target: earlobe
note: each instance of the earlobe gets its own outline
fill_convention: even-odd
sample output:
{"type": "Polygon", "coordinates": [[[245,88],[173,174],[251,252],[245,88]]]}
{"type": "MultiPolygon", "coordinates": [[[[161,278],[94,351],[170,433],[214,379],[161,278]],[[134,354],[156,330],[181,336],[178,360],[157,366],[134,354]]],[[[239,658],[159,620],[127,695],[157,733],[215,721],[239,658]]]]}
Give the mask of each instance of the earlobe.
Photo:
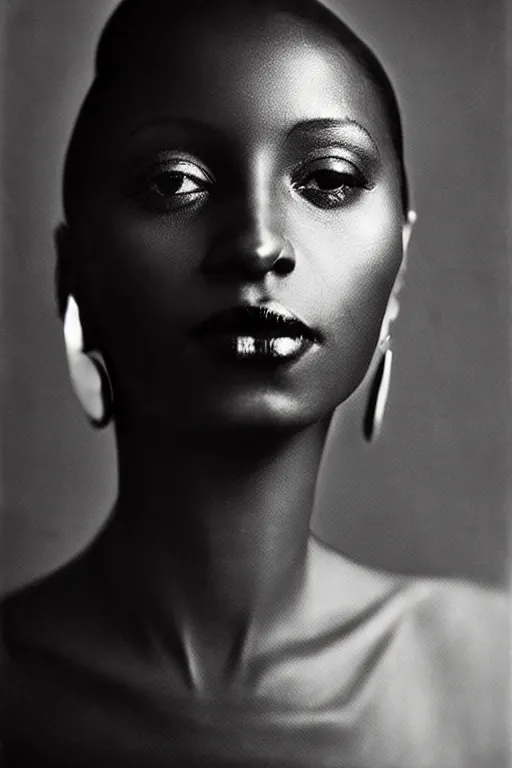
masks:
{"type": "Polygon", "coordinates": [[[112,418],[113,412],[113,392],[112,385],[104,359],[100,352],[96,351],[85,352],[83,333],[79,310],[74,297],[70,294],[66,301],[63,326],[66,352],[70,377],[74,391],[89,420],[94,427],[99,428],[106,426],[112,418]]]}
{"type": "Polygon", "coordinates": [[[99,351],[86,349],[80,313],[76,302],[72,269],[72,255],[70,229],[65,223],[55,228],[54,237],[56,252],[55,285],[58,310],[63,325],[66,353],[71,381],[76,395],[92,425],[98,428],[106,426],[112,417],[113,409],[113,394],[112,385],[104,359],[99,351]]]}
{"type": "Polygon", "coordinates": [[[411,210],[408,214],[407,218],[402,228],[402,244],[403,248],[402,255],[402,259],[388,302],[388,304],[381,328],[381,332],[379,337],[380,343],[389,336],[391,324],[398,318],[400,305],[399,298],[404,282],[407,265],[407,255],[410,238],[415,221],[417,217],[415,211],[411,210]]]}
{"type": "Polygon", "coordinates": [[[409,244],[413,228],[417,218],[416,212],[411,209],[408,213],[407,218],[402,227],[402,260],[393,289],[392,294],[397,302],[405,280],[405,275],[407,267],[407,261],[409,244]]]}
{"type": "Polygon", "coordinates": [[[398,316],[400,307],[399,295],[403,285],[407,262],[407,251],[413,226],[416,220],[416,214],[413,210],[409,212],[402,229],[402,260],[389,298],[388,303],[381,327],[377,352],[379,356],[377,367],[372,379],[368,400],[363,423],[363,433],[367,441],[372,441],[380,432],[389,391],[393,353],[391,346],[391,326],[398,316]]]}
{"type": "Polygon", "coordinates": [[[56,253],[56,257],[54,277],[55,283],[55,295],[58,314],[62,321],[65,315],[68,296],[72,293],[70,260],[70,245],[69,228],[65,223],[61,223],[55,228],[54,235],[54,241],[56,253]]]}
{"type": "Polygon", "coordinates": [[[406,256],[413,227],[417,219],[417,213],[413,210],[409,210],[406,221],[403,225],[402,232],[402,241],[404,258],[405,260],[406,256]]]}

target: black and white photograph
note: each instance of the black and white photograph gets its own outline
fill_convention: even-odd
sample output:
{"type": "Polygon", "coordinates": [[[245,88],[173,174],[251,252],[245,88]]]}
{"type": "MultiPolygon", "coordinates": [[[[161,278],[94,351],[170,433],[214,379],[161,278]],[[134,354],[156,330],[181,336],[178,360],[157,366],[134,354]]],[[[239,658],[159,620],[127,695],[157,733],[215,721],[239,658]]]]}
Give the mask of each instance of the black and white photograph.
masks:
{"type": "Polygon", "coordinates": [[[0,8],[1,177],[0,230],[1,469],[0,480],[0,767],[6,768],[512,768],[510,531],[512,412],[510,222],[511,13],[504,0],[5,0],[0,8]]]}

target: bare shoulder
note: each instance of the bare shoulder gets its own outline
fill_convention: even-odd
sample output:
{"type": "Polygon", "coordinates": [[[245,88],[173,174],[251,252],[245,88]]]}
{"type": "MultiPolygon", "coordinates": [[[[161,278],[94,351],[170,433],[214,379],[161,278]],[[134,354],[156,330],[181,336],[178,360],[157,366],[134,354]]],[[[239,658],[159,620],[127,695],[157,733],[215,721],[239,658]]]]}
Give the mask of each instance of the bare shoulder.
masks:
{"type": "Polygon", "coordinates": [[[431,765],[476,766],[499,768],[508,764],[510,741],[509,727],[510,633],[509,628],[510,602],[505,592],[459,581],[435,579],[412,579],[397,597],[400,607],[400,614],[387,655],[380,667],[381,683],[379,690],[380,712],[400,714],[399,719],[407,733],[415,735],[415,744],[431,755],[431,765]]]}
{"type": "Polygon", "coordinates": [[[80,557],[70,563],[28,585],[4,596],[1,605],[2,633],[2,646],[9,655],[26,657],[35,653],[39,655],[47,651],[54,655],[65,639],[72,641],[73,637],[83,636],[84,625],[90,625],[92,616],[98,613],[99,599],[87,567],[86,559],[80,557]]]}
{"type": "Polygon", "coordinates": [[[499,650],[506,655],[510,640],[509,633],[511,601],[505,590],[482,586],[462,581],[443,579],[422,579],[411,583],[410,591],[411,601],[411,616],[414,629],[439,652],[444,645],[452,652],[456,651],[461,661],[469,653],[473,662],[479,655],[487,658],[489,653],[499,650]]]}
{"type": "Polygon", "coordinates": [[[413,668],[422,670],[422,684],[434,691],[449,705],[446,716],[456,719],[481,739],[497,744],[507,742],[507,714],[508,710],[511,648],[510,623],[510,597],[503,591],[462,582],[443,580],[419,580],[410,587],[410,608],[403,628],[405,643],[401,646],[410,649],[413,668]]]}

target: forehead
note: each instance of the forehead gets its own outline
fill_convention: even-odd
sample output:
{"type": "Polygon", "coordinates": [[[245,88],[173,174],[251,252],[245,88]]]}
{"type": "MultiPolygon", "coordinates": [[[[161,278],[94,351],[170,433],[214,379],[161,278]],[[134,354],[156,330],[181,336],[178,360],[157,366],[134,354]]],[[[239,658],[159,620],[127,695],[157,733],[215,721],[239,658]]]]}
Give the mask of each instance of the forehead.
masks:
{"type": "MultiPolygon", "coordinates": [[[[378,91],[361,66],[333,34],[304,19],[286,13],[262,10],[258,12],[222,13],[172,23],[152,23],[151,34],[143,36],[136,50],[130,52],[129,66],[118,65],[116,77],[111,81],[109,101],[116,107],[108,113],[115,131],[130,132],[160,120],[187,119],[205,123],[227,134],[241,131],[252,134],[287,131],[298,122],[325,118],[354,120],[366,129],[382,152],[392,151],[387,121],[378,91]]],[[[127,61],[126,51],[122,51],[121,61],[127,61]]]]}

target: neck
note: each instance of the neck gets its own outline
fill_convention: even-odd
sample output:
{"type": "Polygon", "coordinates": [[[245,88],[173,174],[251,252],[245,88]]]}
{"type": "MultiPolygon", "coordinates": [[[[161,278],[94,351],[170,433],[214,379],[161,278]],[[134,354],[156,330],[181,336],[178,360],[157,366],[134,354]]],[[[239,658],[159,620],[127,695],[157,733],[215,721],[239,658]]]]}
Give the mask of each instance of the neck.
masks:
{"type": "MultiPolygon", "coordinates": [[[[173,436],[150,424],[130,425],[118,430],[119,496],[112,529],[117,555],[105,559],[124,581],[124,569],[135,573],[140,604],[139,619],[152,625],[152,631],[176,636],[190,663],[192,656],[200,661],[206,650],[224,667],[246,650],[252,638],[298,604],[304,586],[316,481],[329,423],[328,419],[291,435],[222,433],[222,438],[173,436]],[[123,554],[128,568],[120,568],[119,553],[123,554]]],[[[211,658],[204,661],[212,670],[215,666],[211,658]]]]}

